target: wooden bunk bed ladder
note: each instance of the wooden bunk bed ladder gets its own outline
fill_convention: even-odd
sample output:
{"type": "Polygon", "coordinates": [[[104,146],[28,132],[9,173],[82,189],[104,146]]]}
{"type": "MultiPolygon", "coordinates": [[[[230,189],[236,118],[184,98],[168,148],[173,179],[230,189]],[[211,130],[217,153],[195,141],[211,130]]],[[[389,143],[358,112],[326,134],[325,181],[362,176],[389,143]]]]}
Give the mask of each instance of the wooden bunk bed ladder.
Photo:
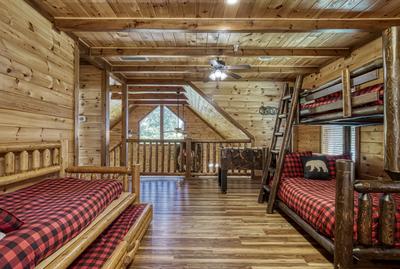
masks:
{"type": "Polygon", "coordinates": [[[298,108],[299,94],[303,80],[303,76],[297,76],[295,86],[291,94],[288,85],[286,85],[282,95],[277,116],[270,148],[268,152],[267,161],[263,174],[262,185],[260,191],[258,200],[260,203],[265,201],[268,191],[269,193],[269,198],[267,210],[268,213],[272,213],[278,186],[282,171],[285,154],[290,142],[291,132],[296,116],[298,108]],[[278,137],[283,137],[279,149],[277,149],[278,137]],[[269,184],[269,178],[273,178],[272,185],[270,189],[269,184]],[[284,119],[287,123],[283,126],[282,126],[284,119]],[[273,160],[276,160],[274,166],[273,160]]]}

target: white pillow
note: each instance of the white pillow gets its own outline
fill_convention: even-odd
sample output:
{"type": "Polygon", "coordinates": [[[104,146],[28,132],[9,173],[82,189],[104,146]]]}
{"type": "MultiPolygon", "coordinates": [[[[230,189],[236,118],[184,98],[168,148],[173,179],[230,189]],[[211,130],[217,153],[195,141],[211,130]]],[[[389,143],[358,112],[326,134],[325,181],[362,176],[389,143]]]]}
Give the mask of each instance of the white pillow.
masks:
{"type": "Polygon", "coordinates": [[[7,235],[1,232],[0,233],[0,240],[4,238],[4,237],[7,235]]]}

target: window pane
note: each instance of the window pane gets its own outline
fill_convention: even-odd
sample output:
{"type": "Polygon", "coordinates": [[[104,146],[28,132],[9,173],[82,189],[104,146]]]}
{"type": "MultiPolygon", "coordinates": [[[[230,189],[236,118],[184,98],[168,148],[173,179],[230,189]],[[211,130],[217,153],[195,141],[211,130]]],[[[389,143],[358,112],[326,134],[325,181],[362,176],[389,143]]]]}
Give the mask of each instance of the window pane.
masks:
{"type": "Polygon", "coordinates": [[[153,110],[153,111],[140,121],[140,126],[139,124],[140,132],[140,139],[159,139],[161,138],[160,133],[160,107],[158,106],[157,108],[153,110]]]}
{"type": "Polygon", "coordinates": [[[183,139],[184,137],[183,133],[175,131],[178,126],[183,132],[184,128],[184,122],[174,113],[168,108],[164,106],[164,139],[183,139]]]}

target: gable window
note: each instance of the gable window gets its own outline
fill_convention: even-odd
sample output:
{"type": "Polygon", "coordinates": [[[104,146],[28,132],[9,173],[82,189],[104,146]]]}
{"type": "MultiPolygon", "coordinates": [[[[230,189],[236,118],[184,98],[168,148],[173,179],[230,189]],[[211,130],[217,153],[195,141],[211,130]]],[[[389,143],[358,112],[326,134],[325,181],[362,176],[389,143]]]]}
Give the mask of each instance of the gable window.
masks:
{"type": "Polygon", "coordinates": [[[163,106],[158,106],[146,116],[139,122],[139,139],[152,139],[156,140],[169,139],[184,139],[184,135],[180,130],[184,130],[184,124],[183,120],[179,118],[176,114],[167,107],[163,106]]]}
{"type": "MultiPolygon", "coordinates": [[[[321,149],[321,153],[325,154],[334,155],[339,155],[344,153],[346,148],[345,141],[346,129],[342,126],[334,126],[328,125],[330,126],[322,126],[321,149]]],[[[351,126],[349,131],[350,139],[349,138],[350,145],[348,145],[353,161],[355,161],[357,156],[356,155],[356,127],[351,126]]]]}

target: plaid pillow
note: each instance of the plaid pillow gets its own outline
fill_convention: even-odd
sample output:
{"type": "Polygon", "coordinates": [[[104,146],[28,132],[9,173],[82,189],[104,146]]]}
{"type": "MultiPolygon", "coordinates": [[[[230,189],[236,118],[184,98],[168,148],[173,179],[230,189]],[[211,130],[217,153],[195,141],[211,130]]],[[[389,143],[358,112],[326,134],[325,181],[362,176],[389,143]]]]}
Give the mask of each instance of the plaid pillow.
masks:
{"type": "Polygon", "coordinates": [[[328,167],[331,179],[335,179],[336,177],[336,160],[341,159],[351,159],[351,156],[346,154],[342,154],[344,155],[325,155],[328,161],[328,167]]]}
{"type": "Polygon", "coordinates": [[[311,151],[307,151],[305,152],[299,152],[289,153],[285,155],[283,171],[282,172],[282,178],[286,177],[290,178],[299,177],[304,177],[304,173],[303,166],[302,162],[300,158],[302,156],[308,156],[308,157],[312,156],[312,152],[311,151]]]}
{"type": "Polygon", "coordinates": [[[0,231],[4,233],[7,233],[18,229],[23,223],[23,222],[11,213],[4,209],[1,209],[0,207],[0,231]]]}

